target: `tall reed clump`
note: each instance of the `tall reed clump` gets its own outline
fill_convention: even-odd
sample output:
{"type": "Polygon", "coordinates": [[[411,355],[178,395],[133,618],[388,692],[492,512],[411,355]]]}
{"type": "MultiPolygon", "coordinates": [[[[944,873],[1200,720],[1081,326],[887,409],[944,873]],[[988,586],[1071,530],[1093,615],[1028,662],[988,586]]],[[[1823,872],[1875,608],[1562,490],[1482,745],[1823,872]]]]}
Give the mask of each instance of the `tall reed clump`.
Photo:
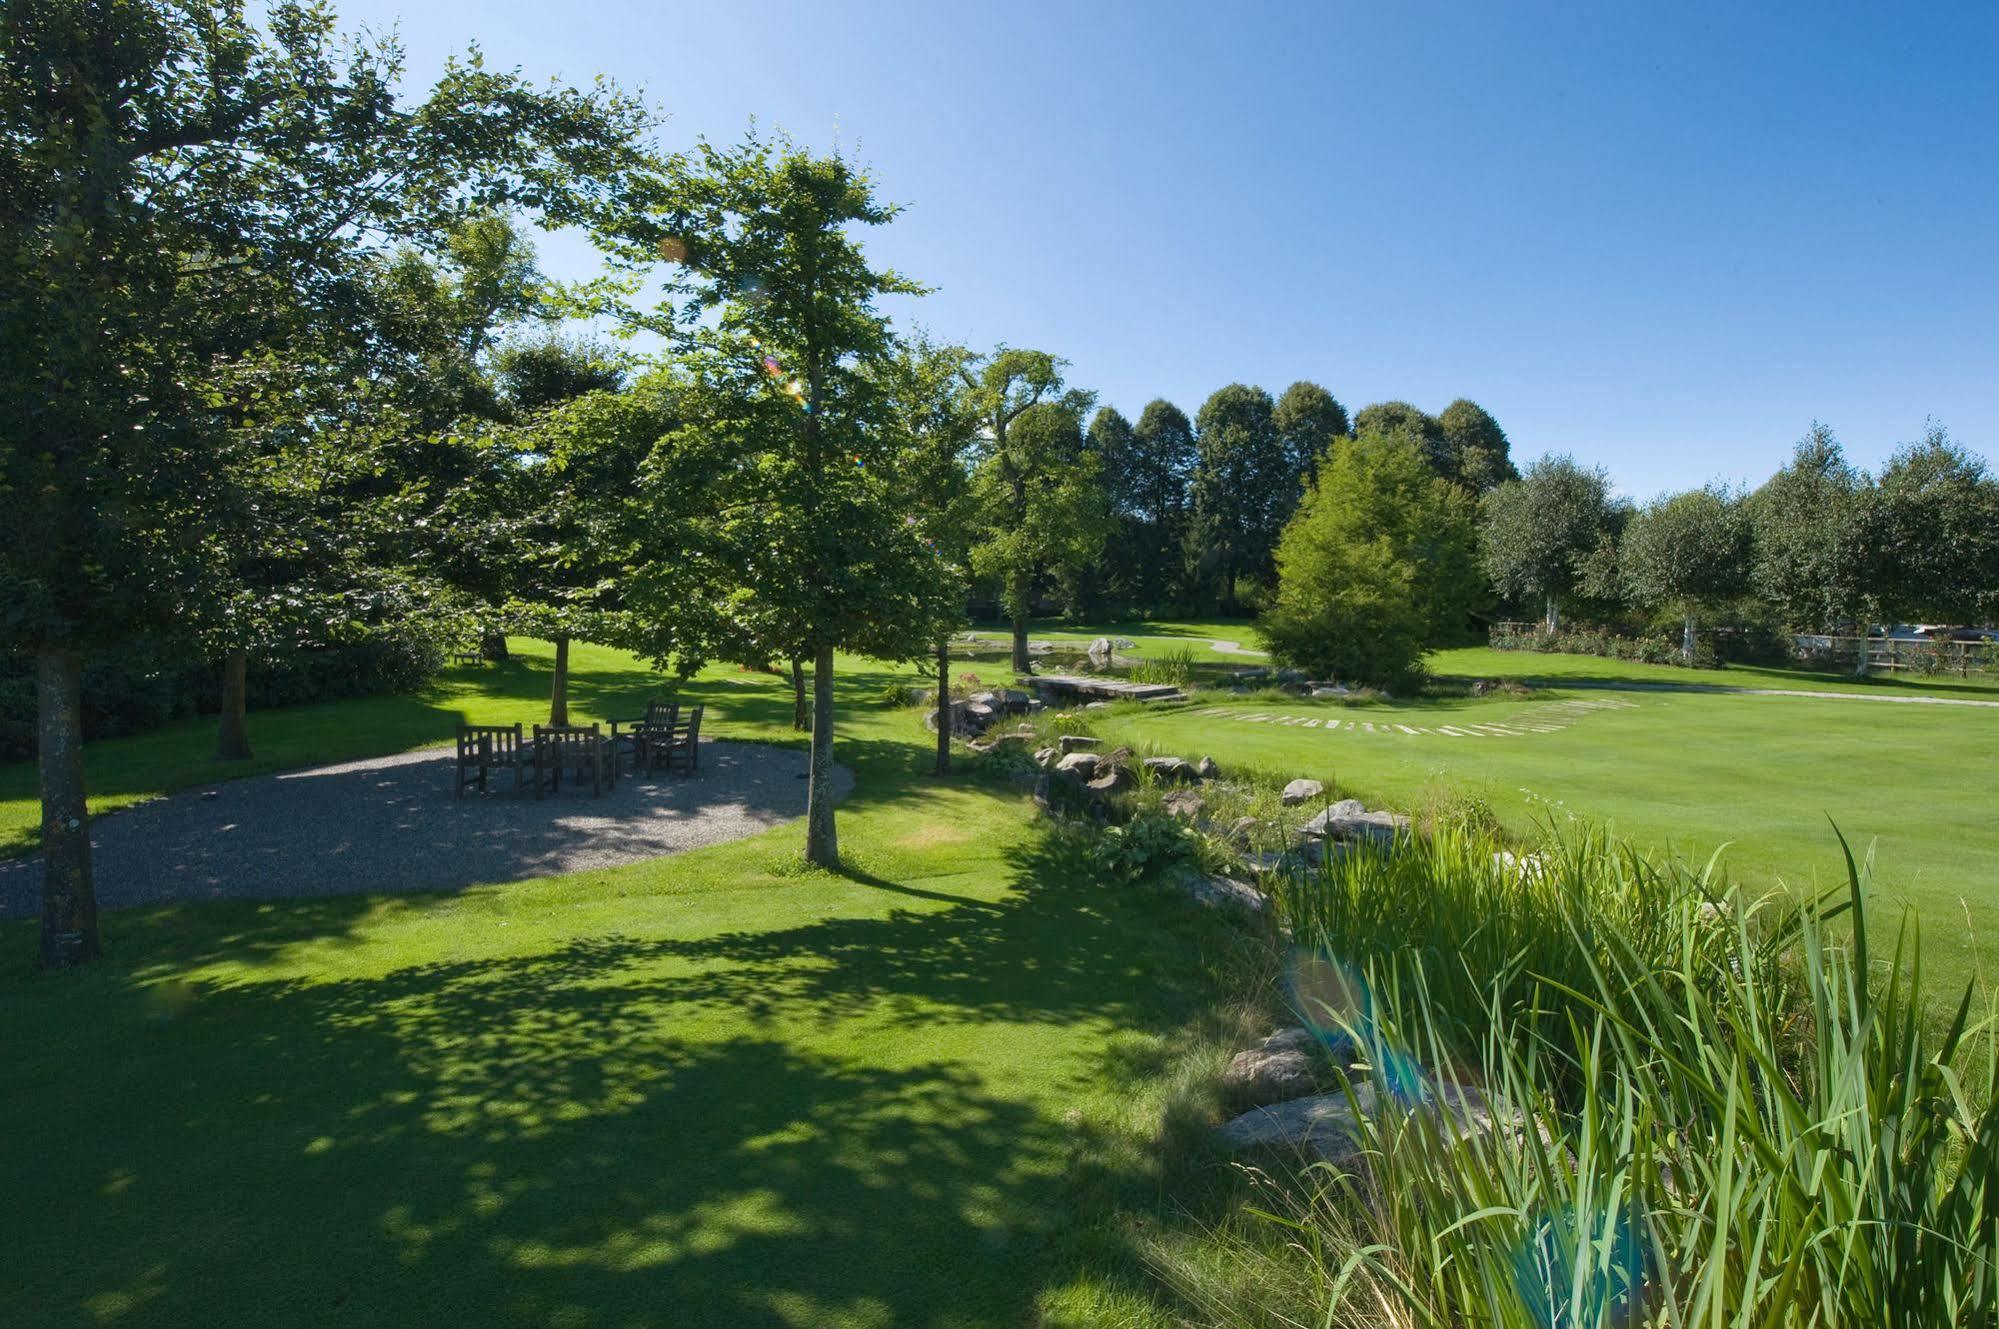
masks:
{"type": "Polygon", "coordinates": [[[1906,929],[1885,964],[1869,953],[1865,918],[1869,871],[1849,858],[1846,890],[1817,900],[1749,903],[1707,868],[1651,861],[1593,831],[1562,835],[1539,861],[1506,861],[1476,836],[1405,842],[1397,853],[1356,855],[1285,887],[1282,899],[1303,951],[1297,997],[1307,1016],[1363,1053],[1351,1083],[1361,1160],[1309,1169],[1296,1184],[1268,1187],[1256,1212],[1279,1225],[1283,1249],[1237,1234],[1241,1258],[1284,1266],[1285,1305],[1192,1285],[1182,1289],[1218,1323],[1585,1329],[1648,1325],[1732,1329],[1861,1325],[1989,1327],[1999,1322],[1999,1035],[1970,990],[1940,1011],[1923,995],[1919,943],[1906,929]]]}
{"type": "Polygon", "coordinates": [[[1182,647],[1168,652],[1155,659],[1141,659],[1132,664],[1126,674],[1131,681],[1145,684],[1164,685],[1187,689],[1193,681],[1195,655],[1191,648],[1182,647]]]}

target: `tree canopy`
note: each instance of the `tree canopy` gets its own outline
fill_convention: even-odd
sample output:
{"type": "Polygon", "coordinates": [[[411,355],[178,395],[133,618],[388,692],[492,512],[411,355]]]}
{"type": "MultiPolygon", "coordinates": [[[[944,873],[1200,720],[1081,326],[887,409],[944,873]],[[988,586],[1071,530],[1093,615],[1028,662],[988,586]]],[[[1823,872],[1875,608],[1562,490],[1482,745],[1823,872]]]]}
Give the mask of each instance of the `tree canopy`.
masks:
{"type": "Polygon", "coordinates": [[[1751,548],[1749,524],[1743,502],[1726,490],[1712,486],[1657,499],[1641,508],[1626,528],[1621,549],[1622,570],[1632,596],[1638,603],[1679,613],[1684,620],[1683,659],[1692,663],[1698,614],[1742,592],[1747,584],[1751,548]]]}
{"type": "Polygon", "coordinates": [[[1297,478],[1274,420],[1274,404],[1262,388],[1233,383],[1212,393],[1197,415],[1197,460],[1191,483],[1190,561],[1195,578],[1209,588],[1213,602],[1232,611],[1242,604],[1243,584],[1267,580],[1278,534],[1298,499],[1297,478]]]}
{"type": "Polygon", "coordinates": [[[1483,499],[1481,529],[1483,562],[1488,576],[1502,595],[1540,599],[1549,630],[1559,626],[1561,603],[1581,589],[1589,573],[1590,561],[1610,535],[1613,520],[1608,475],[1600,468],[1586,469],[1567,456],[1550,456],[1533,463],[1521,479],[1503,482],[1483,499]]]}

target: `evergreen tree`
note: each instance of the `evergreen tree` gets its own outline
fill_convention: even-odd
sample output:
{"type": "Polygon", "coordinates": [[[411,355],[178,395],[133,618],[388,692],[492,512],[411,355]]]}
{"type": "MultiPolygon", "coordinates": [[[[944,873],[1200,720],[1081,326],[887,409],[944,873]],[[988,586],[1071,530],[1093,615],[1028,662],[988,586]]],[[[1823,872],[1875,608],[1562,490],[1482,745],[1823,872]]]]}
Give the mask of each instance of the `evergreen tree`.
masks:
{"type": "Polygon", "coordinates": [[[1192,519],[1188,530],[1188,564],[1196,580],[1212,588],[1209,601],[1227,612],[1240,612],[1245,587],[1267,585],[1272,573],[1272,557],[1279,532],[1297,502],[1296,476],[1273,418],[1274,407],[1269,394],[1262,389],[1234,383],[1211,394],[1197,416],[1197,461],[1191,484],[1192,519]]]}

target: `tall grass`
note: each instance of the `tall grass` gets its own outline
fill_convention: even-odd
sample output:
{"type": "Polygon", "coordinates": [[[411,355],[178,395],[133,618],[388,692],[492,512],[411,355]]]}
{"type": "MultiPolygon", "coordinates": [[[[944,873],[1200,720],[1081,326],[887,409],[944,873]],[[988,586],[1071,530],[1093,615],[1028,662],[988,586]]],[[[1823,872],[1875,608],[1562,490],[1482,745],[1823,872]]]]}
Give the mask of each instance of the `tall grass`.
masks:
{"type": "Polygon", "coordinates": [[[1877,965],[1865,941],[1869,869],[1849,858],[1847,890],[1819,900],[1745,902],[1715,869],[1649,860],[1593,831],[1558,836],[1538,866],[1495,861],[1489,841],[1450,834],[1348,859],[1286,885],[1280,901],[1303,947],[1295,996],[1309,1017],[1362,1054],[1350,1083],[1362,1161],[1262,1184],[1254,1225],[1234,1234],[1235,1277],[1167,1272],[1214,1323],[1571,1329],[1640,1325],[1741,1329],[1856,1325],[1989,1327],[1999,1321],[1999,1107],[1995,1107],[1995,1023],[1967,991],[1936,1018],[1911,932],[1877,965]]]}
{"type": "Polygon", "coordinates": [[[1137,683],[1174,686],[1186,691],[1191,685],[1194,677],[1195,654],[1191,648],[1184,647],[1175,649],[1157,658],[1138,660],[1129,667],[1126,677],[1137,683]]]}

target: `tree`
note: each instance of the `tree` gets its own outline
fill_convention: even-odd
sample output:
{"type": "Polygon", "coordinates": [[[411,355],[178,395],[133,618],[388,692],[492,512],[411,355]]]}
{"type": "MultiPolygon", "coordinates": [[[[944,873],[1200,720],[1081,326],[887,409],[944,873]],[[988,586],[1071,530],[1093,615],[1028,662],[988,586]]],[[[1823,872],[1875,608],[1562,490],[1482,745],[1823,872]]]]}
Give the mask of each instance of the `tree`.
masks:
{"type": "Polygon", "coordinates": [[[1956,624],[1976,623],[1999,611],[1999,483],[1981,460],[1954,444],[1942,426],[1931,423],[1921,441],[1896,451],[1866,498],[1864,536],[1871,548],[1870,586],[1887,621],[1956,624]]]}
{"type": "Polygon", "coordinates": [[[1533,597],[1544,602],[1546,627],[1551,633],[1559,627],[1562,602],[1582,588],[1590,566],[1611,530],[1612,514],[1608,476],[1601,468],[1583,469],[1571,457],[1549,455],[1532,464],[1520,480],[1505,481],[1482,501],[1481,542],[1485,569],[1499,593],[1510,598],[1533,597]]]}
{"type": "Polygon", "coordinates": [[[1307,380],[1291,384],[1278,399],[1273,411],[1273,423],[1283,442],[1294,473],[1299,479],[1301,487],[1315,479],[1320,462],[1334,442],[1352,432],[1346,409],[1323,387],[1307,380]]]}
{"type": "Polygon", "coordinates": [[[1014,669],[1031,673],[1026,632],[1036,580],[1045,575],[1086,566],[1099,556],[1110,527],[1110,514],[1099,479],[1097,458],[1085,448],[1077,399],[1036,401],[1012,417],[1003,443],[987,438],[972,482],[979,509],[979,537],[970,554],[974,572],[1001,585],[1002,602],[1013,622],[1014,669]]]}
{"type": "Polygon", "coordinates": [[[939,777],[949,774],[951,763],[950,690],[951,634],[964,624],[964,590],[972,546],[977,539],[978,503],[971,481],[971,459],[979,442],[978,421],[968,410],[961,377],[976,357],[962,346],[932,343],[925,335],[906,339],[882,371],[881,384],[897,452],[893,470],[910,523],[935,563],[941,591],[934,601],[939,617],[930,629],[935,640],[938,719],[934,771],[939,777]]]}
{"type": "Polygon", "coordinates": [[[260,303],[282,279],[284,305],[345,318],[363,256],[440,233],[446,217],[520,201],[558,223],[578,222],[618,188],[649,117],[607,84],[589,93],[530,87],[522,78],[455,61],[420,106],[398,103],[401,55],[391,40],[340,41],[324,5],[277,2],[263,8],[261,25],[227,2],[45,0],[8,6],[0,26],[0,340],[0,492],[14,496],[15,528],[0,549],[4,644],[36,658],[43,809],[43,963],[72,964],[98,954],[78,716],[82,653],[198,614],[211,586],[209,519],[236,479],[224,370],[239,358],[271,350],[274,324],[260,303]]]}
{"type": "Polygon", "coordinates": [[[1749,522],[1742,502],[1723,488],[1709,487],[1661,498],[1641,508],[1626,528],[1620,555],[1624,575],[1634,599],[1640,604],[1677,612],[1683,619],[1682,658],[1690,666],[1695,660],[1697,617],[1717,604],[1740,594],[1747,586],[1751,547],[1749,522]]]}
{"type": "Polygon", "coordinates": [[[1095,399],[1086,392],[1064,389],[1064,361],[1045,352],[1001,347],[985,360],[962,367],[963,409],[984,436],[977,460],[982,537],[970,553],[975,572],[1000,581],[1002,603],[1012,622],[1012,668],[1024,674],[1032,670],[1027,637],[1036,578],[1052,567],[1092,559],[1104,539],[1103,496],[1093,460],[1086,463],[1079,420],[1095,399]],[[1026,439],[1015,438],[1016,423],[1039,407],[1050,407],[1026,439]]]}
{"type": "Polygon", "coordinates": [[[1753,541],[1751,579],[1756,592],[1775,607],[1791,627],[1822,632],[1834,630],[1864,614],[1867,546],[1864,511],[1866,478],[1848,464],[1831,428],[1816,421],[1796,446],[1790,461],[1744,501],[1753,541]]]}
{"type": "Polygon", "coordinates": [[[639,324],[672,331],[687,380],[684,424],[654,447],[636,496],[638,557],[626,591],[657,632],[655,651],[682,664],[714,655],[750,634],[814,666],[805,856],[813,865],[836,867],[839,859],[832,793],[835,651],[901,661],[928,655],[949,589],[905,510],[893,472],[900,441],[879,382],[897,344],[877,302],[885,295],[922,293],[923,287],[868,263],[856,231],[890,222],[898,210],[878,199],[873,178],[839,156],[816,156],[782,137],[765,140],[753,132],[732,148],[706,143],[664,173],[611,239],[614,256],[636,268],[663,254],[675,265],[664,274],[669,303],[659,312],[629,311],[639,324]]]}
{"type": "Polygon", "coordinates": [[[1135,427],[1110,407],[1102,408],[1093,420],[1088,441],[1099,462],[1107,499],[1120,529],[1104,560],[1113,584],[1128,605],[1150,612],[1177,599],[1179,588],[1178,571],[1186,521],[1187,484],[1196,456],[1193,427],[1179,408],[1161,399],[1146,405],[1135,427]]]}
{"type": "Polygon", "coordinates": [[[1419,673],[1424,652],[1462,623],[1474,586],[1475,536],[1470,499],[1432,470],[1409,434],[1367,433],[1332,451],[1284,532],[1276,554],[1278,577],[1275,604],[1258,626],[1275,658],[1320,676],[1401,687],[1419,673]]]}
{"type": "Polygon", "coordinates": [[[1356,434],[1366,432],[1386,434],[1405,433],[1417,442],[1424,457],[1440,474],[1455,479],[1450,452],[1439,421],[1406,401],[1394,400],[1366,406],[1354,416],[1353,424],[1356,434]]]}
{"type": "Polygon", "coordinates": [[[1238,581],[1267,582],[1277,538],[1297,499],[1296,476],[1273,418],[1274,406],[1267,392],[1260,388],[1235,383],[1213,392],[1197,415],[1197,460],[1191,484],[1192,519],[1188,533],[1188,561],[1196,578],[1217,586],[1215,601],[1229,613],[1241,610],[1238,581]]]}
{"type": "Polygon", "coordinates": [[[1510,456],[1510,446],[1506,434],[1493,417],[1481,407],[1468,399],[1460,398],[1451,402],[1436,419],[1442,439],[1442,455],[1447,459],[1443,472],[1475,495],[1485,494],[1505,481],[1518,478],[1510,456]]]}

